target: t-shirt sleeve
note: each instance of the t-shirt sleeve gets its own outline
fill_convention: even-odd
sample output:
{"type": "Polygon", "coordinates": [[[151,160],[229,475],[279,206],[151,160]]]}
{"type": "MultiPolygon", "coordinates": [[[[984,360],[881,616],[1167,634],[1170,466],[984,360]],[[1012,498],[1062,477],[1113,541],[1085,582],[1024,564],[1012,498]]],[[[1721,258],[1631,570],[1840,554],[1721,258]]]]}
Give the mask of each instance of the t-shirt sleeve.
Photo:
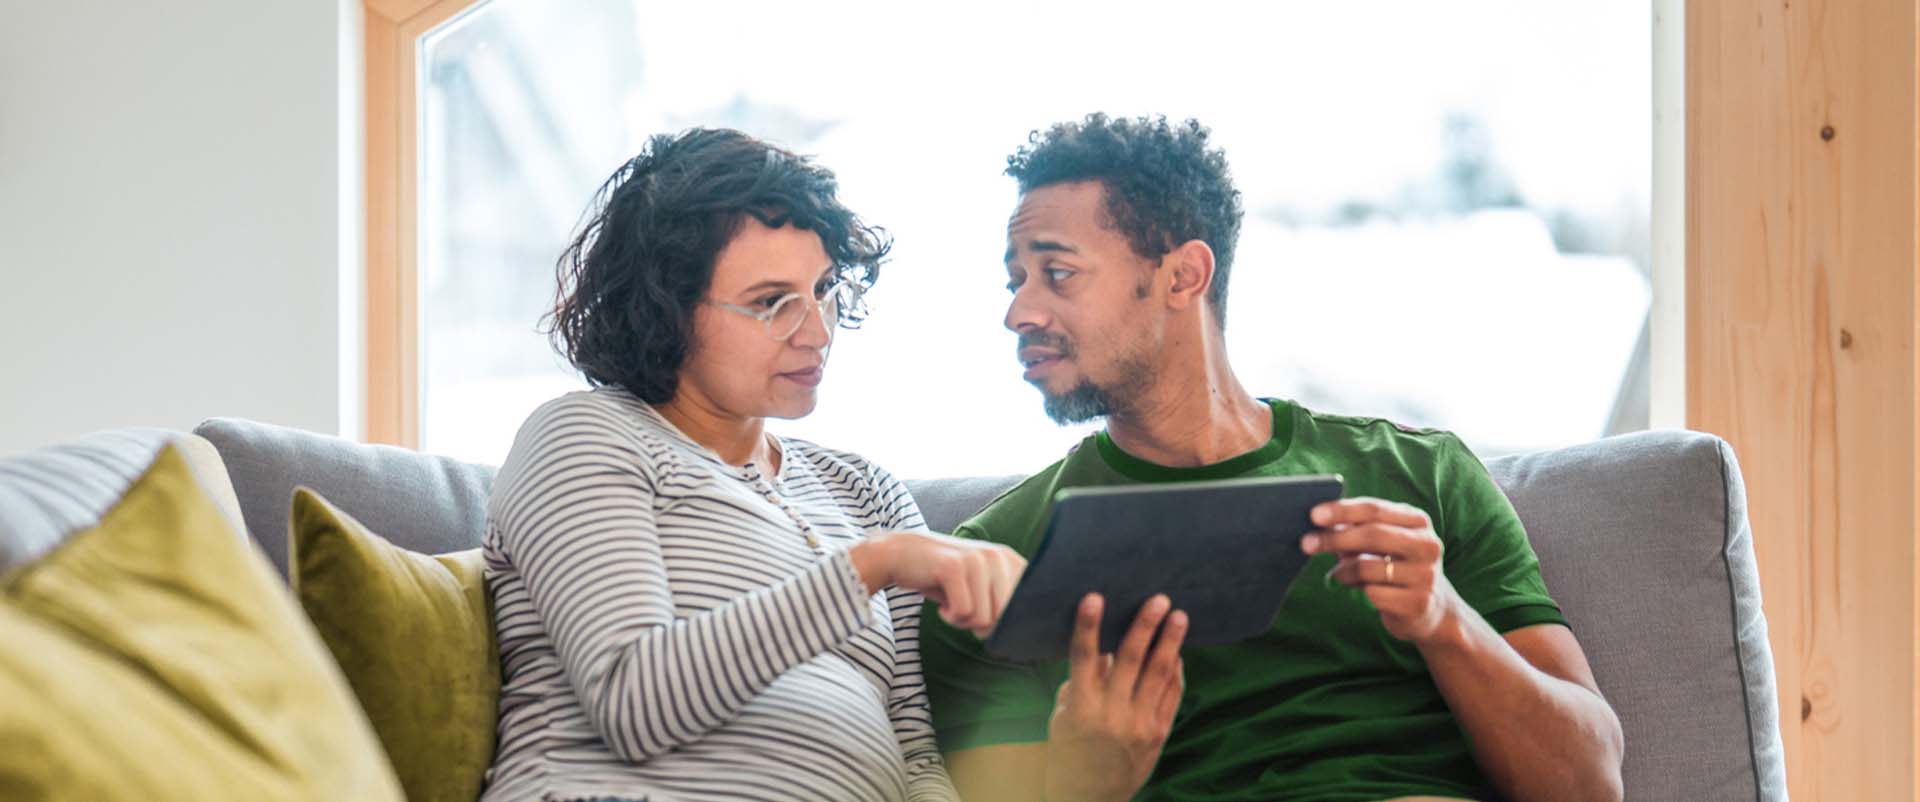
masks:
{"type": "MultiPolygon", "coordinates": [[[[939,744],[945,753],[1001,744],[1045,742],[1055,694],[1065,669],[1049,664],[1023,664],[1000,661],[986,655],[982,641],[970,632],[953,628],[940,619],[937,606],[930,603],[921,611],[921,659],[939,744]]],[[[972,521],[957,527],[954,536],[978,539],[992,539],[972,521]]]]}
{"type": "Polygon", "coordinates": [[[1567,624],[1541,578],[1538,561],[1516,511],[1480,461],[1457,437],[1446,435],[1436,464],[1437,508],[1435,528],[1444,543],[1443,570],[1461,597],[1501,634],[1536,624],[1567,624]]]}

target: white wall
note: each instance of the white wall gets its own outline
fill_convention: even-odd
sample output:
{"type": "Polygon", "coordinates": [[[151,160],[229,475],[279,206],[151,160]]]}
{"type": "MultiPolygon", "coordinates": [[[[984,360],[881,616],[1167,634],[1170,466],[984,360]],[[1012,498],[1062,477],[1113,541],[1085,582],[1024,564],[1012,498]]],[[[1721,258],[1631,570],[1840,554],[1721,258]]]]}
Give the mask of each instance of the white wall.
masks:
{"type": "Polygon", "coordinates": [[[129,424],[189,428],[209,416],[242,416],[334,433],[358,420],[341,355],[356,335],[357,303],[341,269],[358,272],[358,103],[340,66],[358,70],[347,41],[357,41],[356,18],[343,0],[179,0],[165,3],[0,1],[0,315],[0,454],[42,445],[86,431],[129,424]]]}

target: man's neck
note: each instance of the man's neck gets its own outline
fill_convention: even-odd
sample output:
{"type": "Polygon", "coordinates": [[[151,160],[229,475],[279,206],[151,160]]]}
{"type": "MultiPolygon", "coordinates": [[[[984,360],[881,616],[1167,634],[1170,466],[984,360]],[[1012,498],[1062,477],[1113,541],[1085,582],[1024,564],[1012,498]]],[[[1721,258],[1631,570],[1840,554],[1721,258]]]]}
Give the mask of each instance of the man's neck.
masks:
{"type": "Polygon", "coordinates": [[[1108,434],[1122,451],[1150,462],[1171,467],[1197,467],[1216,463],[1257,449],[1273,436],[1272,409],[1244,390],[1225,357],[1223,344],[1216,334],[1198,348],[1192,359],[1171,358],[1160,367],[1155,384],[1108,420],[1108,434]]]}

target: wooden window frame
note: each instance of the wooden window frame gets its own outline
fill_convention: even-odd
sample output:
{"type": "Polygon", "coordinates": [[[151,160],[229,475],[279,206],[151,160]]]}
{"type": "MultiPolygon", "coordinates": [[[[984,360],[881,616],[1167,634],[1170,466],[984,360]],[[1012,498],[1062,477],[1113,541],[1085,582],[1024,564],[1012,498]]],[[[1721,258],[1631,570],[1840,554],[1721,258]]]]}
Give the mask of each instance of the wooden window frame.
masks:
{"type": "Polygon", "coordinates": [[[365,387],[366,391],[365,440],[417,449],[420,444],[421,340],[418,285],[418,188],[420,179],[417,74],[422,36],[486,0],[365,0],[363,7],[366,179],[365,387]]]}

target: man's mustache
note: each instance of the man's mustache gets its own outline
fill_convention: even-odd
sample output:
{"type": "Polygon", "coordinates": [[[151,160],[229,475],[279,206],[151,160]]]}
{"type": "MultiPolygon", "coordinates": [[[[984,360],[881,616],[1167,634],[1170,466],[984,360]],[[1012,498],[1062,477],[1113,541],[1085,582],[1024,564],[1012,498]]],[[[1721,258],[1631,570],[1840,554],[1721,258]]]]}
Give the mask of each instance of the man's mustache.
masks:
{"type": "Polygon", "coordinates": [[[1016,347],[1016,351],[1031,347],[1040,347],[1058,351],[1062,357],[1068,357],[1072,355],[1073,350],[1069,341],[1064,335],[1050,332],[1034,330],[1020,334],[1016,347]]]}

